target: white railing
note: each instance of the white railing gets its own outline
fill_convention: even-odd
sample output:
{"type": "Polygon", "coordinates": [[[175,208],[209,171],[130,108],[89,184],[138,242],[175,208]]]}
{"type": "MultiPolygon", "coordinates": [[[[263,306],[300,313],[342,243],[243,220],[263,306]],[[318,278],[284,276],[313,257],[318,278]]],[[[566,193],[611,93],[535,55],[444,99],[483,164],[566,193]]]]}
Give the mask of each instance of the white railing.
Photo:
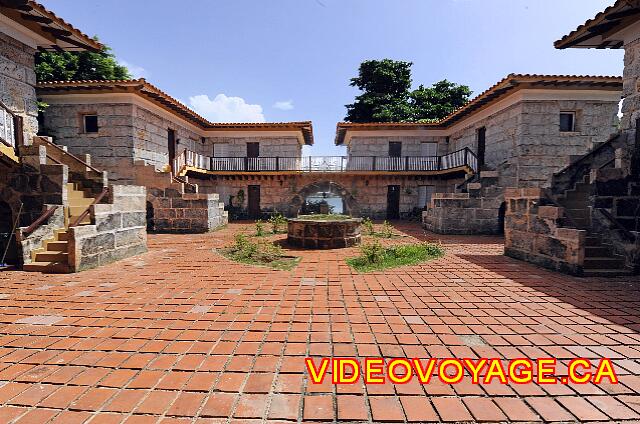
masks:
{"type": "Polygon", "coordinates": [[[258,172],[271,171],[328,172],[347,172],[370,171],[393,172],[419,172],[440,171],[466,167],[475,172],[477,171],[477,158],[470,149],[466,148],[443,156],[414,156],[392,157],[356,156],[318,156],[296,157],[259,157],[255,158],[243,157],[211,157],[185,150],[180,156],[175,159],[174,168],[178,173],[186,167],[217,172],[258,172]]]}

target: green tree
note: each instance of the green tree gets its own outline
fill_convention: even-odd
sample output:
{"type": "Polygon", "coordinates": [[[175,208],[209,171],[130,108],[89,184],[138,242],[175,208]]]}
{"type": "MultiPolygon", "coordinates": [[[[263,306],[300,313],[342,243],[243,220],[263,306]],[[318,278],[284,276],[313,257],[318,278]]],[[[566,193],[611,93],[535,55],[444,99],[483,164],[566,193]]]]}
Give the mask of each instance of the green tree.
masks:
{"type": "Polygon", "coordinates": [[[130,79],[131,75],[126,67],[119,64],[109,47],[105,46],[100,52],[91,52],[87,51],[77,52],[39,52],[36,56],[36,65],[35,69],[38,82],[84,80],[123,80],[130,79]]]}
{"type": "Polygon", "coordinates": [[[359,68],[359,76],[351,79],[350,85],[359,89],[364,92],[357,96],[353,104],[346,105],[347,109],[346,120],[352,122],[386,122],[403,121],[411,118],[411,109],[408,102],[411,85],[411,62],[396,61],[388,59],[381,60],[371,60],[363,62],[359,68]]]}
{"type": "Polygon", "coordinates": [[[358,88],[363,92],[355,98],[354,104],[346,105],[347,111],[346,121],[353,122],[424,122],[438,120],[443,118],[469,101],[471,91],[468,86],[454,83],[445,80],[438,82],[427,88],[422,84],[415,90],[411,91],[411,62],[398,61],[385,59],[365,61],[360,65],[358,77],[351,79],[350,85],[358,88]]]}
{"type": "Polygon", "coordinates": [[[445,117],[468,102],[472,93],[468,86],[456,84],[445,79],[434,84],[428,88],[421,85],[410,94],[410,101],[413,114],[411,118],[412,121],[428,121],[439,120],[445,117]]]}

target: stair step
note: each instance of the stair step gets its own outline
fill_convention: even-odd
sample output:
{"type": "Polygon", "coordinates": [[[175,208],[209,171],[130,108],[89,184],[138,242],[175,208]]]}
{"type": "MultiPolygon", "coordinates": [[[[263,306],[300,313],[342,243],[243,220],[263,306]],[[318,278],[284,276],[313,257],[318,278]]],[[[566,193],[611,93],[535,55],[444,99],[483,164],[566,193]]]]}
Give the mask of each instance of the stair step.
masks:
{"type": "MultiPolygon", "coordinates": [[[[91,225],[91,218],[89,214],[85,216],[82,221],[77,224],[79,225],[91,225]]],[[[69,225],[70,225],[75,222],[78,217],[79,219],[79,215],[75,216],[73,216],[69,217],[69,225]]]]}
{"type": "Polygon", "coordinates": [[[630,276],[634,274],[631,270],[624,268],[619,268],[617,269],[585,269],[582,275],[585,277],[605,277],[626,276],[630,276]]]}
{"type": "Polygon", "coordinates": [[[622,257],[612,255],[607,257],[591,257],[585,258],[584,263],[584,269],[615,269],[622,268],[624,264],[624,261],[622,257]]]}
{"type": "Polygon", "coordinates": [[[67,230],[63,230],[56,232],[56,237],[58,241],[68,241],[68,239],[69,235],[67,230]]]}
{"type": "Polygon", "coordinates": [[[82,197],[84,198],[69,198],[68,201],[68,205],[69,207],[86,209],[88,207],[94,202],[93,198],[82,197]]]}
{"type": "Polygon", "coordinates": [[[50,241],[45,243],[46,247],[46,250],[52,252],[68,252],[68,241],[64,240],[66,241],[50,241]]]}
{"type": "Polygon", "coordinates": [[[34,262],[27,264],[23,265],[23,271],[30,272],[57,273],[70,273],[70,271],[67,263],[57,262],[34,262]]]}
{"type": "Polygon", "coordinates": [[[35,253],[35,262],[60,262],[67,263],[68,254],[67,252],[55,251],[46,251],[42,252],[35,253]]]}
{"type": "Polygon", "coordinates": [[[585,249],[585,257],[605,257],[611,253],[611,248],[607,246],[603,245],[591,246],[587,245],[585,249]]]}

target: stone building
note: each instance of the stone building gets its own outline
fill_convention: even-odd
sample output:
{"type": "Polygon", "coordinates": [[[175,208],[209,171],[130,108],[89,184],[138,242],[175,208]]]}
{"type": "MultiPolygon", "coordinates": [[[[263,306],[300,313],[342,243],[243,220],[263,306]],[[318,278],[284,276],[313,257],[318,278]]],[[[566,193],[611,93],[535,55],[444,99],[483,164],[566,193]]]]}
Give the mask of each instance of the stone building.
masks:
{"type": "Polygon", "coordinates": [[[623,80],[623,115],[619,131],[602,144],[590,150],[552,177],[550,190],[512,190],[507,193],[508,206],[506,223],[505,254],[550,268],[579,275],[615,275],[636,272],[640,269],[640,133],[637,129],[640,123],[640,0],[625,1],[620,0],[555,43],[556,48],[563,49],[568,48],[625,49],[623,80]]]}
{"type": "Polygon", "coordinates": [[[521,75],[511,74],[464,106],[439,122],[427,124],[415,123],[339,124],[336,144],[347,146],[349,157],[360,156],[388,157],[393,154],[409,160],[428,162],[430,156],[436,165],[460,154],[467,155],[465,162],[477,173],[454,172],[450,169],[431,173],[423,172],[415,184],[405,183],[415,195],[403,195],[403,212],[426,208],[423,218],[426,229],[441,233],[458,234],[499,233],[502,228],[505,187],[548,187],[552,173],[568,165],[573,157],[583,154],[609,137],[616,129],[616,116],[621,89],[621,79],[616,77],[521,75]]]}
{"type": "Polygon", "coordinates": [[[25,270],[59,272],[76,271],[96,266],[146,251],[145,211],[144,204],[145,192],[143,187],[110,185],[104,173],[92,166],[89,156],[78,157],[70,154],[46,139],[37,136],[38,129],[36,96],[35,55],[38,50],[99,51],[102,46],[34,1],[26,0],[0,1],[0,133],[0,254],[8,253],[7,258],[0,258],[2,262],[22,266],[25,270]]]}

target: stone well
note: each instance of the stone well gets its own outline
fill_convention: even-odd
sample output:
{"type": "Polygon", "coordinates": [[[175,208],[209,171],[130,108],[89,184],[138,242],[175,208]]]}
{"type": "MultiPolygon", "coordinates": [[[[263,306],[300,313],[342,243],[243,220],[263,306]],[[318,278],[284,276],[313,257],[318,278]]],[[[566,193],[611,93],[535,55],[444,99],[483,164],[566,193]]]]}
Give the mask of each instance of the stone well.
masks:
{"type": "Polygon", "coordinates": [[[361,227],[362,219],[358,218],[352,218],[341,220],[328,220],[308,218],[303,218],[288,219],[288,234],[287,241],[289,245],[309,249],[332,249],[349,247],[360,244],[361,240],[361,227]]]}

